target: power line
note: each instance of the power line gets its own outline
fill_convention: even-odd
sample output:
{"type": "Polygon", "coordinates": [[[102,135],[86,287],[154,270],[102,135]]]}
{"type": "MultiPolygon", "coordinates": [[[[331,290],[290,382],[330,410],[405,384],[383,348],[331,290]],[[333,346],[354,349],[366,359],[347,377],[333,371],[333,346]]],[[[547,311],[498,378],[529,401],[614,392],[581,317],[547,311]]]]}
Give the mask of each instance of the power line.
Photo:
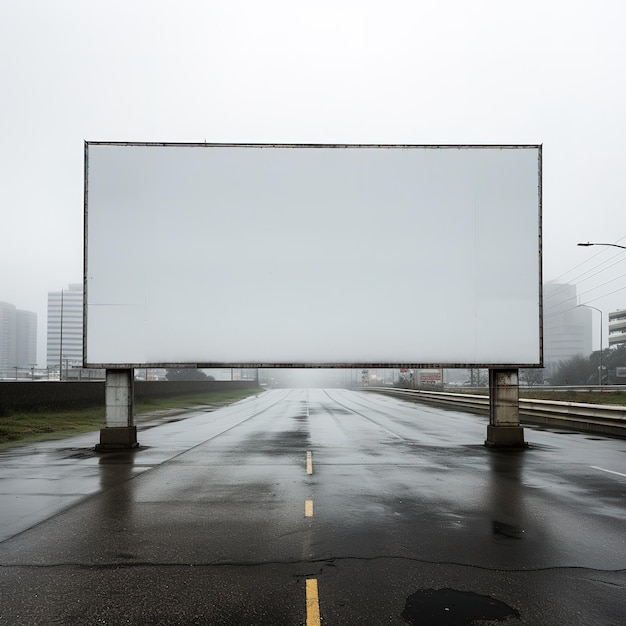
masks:
{"type": "MultiPolygon", "coordinates": [[[[602,268],[593,274],[574,284],[578,285],[587,281],[601,273],[622,262],[626,261],[626,255],[619,253],[597,265],[569,280],[575,281],[597,268],[602,268]],[[610,265],[603,267],[602,266],[617,257],[622,257],[610,265]]],[[[563,289],[560,290],[557,288],[543,300],[545,301],[557,296],[563,289]]],[[[566,287],[572,283],[563,284],[563,287],[566,287]]],[[[545,284],[550,284],[554,281],[550,281],[545,284]]]]}
{"type": "Polygon", "coordinates": [[[601,299],[614,294],[615,293],[617,293],[626,289],[626,285],[624,286],[619,288],[613,291],[603,295],[590,300],[588,301],[590,302],[594,302],[601,299]]]}
{"type": "MultiPolygon", "coordinates": [[[[599,256],[606,253],[606,248],[602,248],[589,258],[577,264],[572,268],[544,284],[544,286],[554,285],[543,298],[544,306],[544,315],[548,316],[563,313],[574,307],[562,309],[569,304],[577,301],[578,297],[597,291],[617,280],[623,279],[626,275],[622,274],[607,281],[578,293],[581,286],[600,274],[609,270],[626,260],[626,254],[618,252],[601,262],[572,276],[573,272],[586,266],[599,256]],[[576,291],[575,295],[565,298],[566,291],[572,288],[576,291]],[[559,284],[555,282],[569,275],[571,276],[567,283],[559,284]]],[[[593,297],[589,302],[595,302],[626,289],[626,286],[593,297]]],[[[623,241],[626,236],[616,239],[616,243],[623,241]]]]}
{"type": "MultiPolygon", "coordinates": [[[[559,303],[555,304],[553,308],[557,308],[560,304],[564,304],[572,300],[576,300],[582,296],[597,290],[604,286],[616,281],[617,280],[624,279],[626,275],[620,275],[601,284],[580,293],[576,293],[575,295],[563,300],[559,303]]],[[[589,301],[595,301],[603,298],[625,289],[626,289],[626,286],[617,289],[607,294],[603,294],[594,298],[594,299],[589,301]]],[[[557,313],[548,313],[548,315],[553,315],[557,313]]],[[[548,307],[548,311],[551,309],[548,307]]]]}
{"type": "MultiPolygon", "coordinates": [[[[600,249],[600,250],[591,256],[591,257],[584,260],[562,274],[551,280],[546,283],[547,284],[558,281],[560,279],[565,276],[572,271],[585,264],[589,262],[599,255],[606,251],[604,249],[600,249]]],[[[626,239],[626,235],[621,237],[612,243],[620,244],[619,243],[626,239]]],[[[616,256],[620,254],[618,252],[616,256]]]]}

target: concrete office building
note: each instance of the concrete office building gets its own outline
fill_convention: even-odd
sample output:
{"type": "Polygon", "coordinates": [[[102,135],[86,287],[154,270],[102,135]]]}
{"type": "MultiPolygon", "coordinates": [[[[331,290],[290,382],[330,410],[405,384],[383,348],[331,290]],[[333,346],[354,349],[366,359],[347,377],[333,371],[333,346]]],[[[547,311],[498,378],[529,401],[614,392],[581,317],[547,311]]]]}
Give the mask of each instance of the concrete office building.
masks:
{"type": "Polygon", "coordinates": [[[36,365],[37,359],[36,351],[37,347],[37,316],[34,312],[19,310],[12,304],[0,301],[0,370],[6,370],[17,367],[22,368],[28,368],[36,365]]]}
{"type": "Polygon", "coordinates": [[[549,373],[556,369],[560,362],[578,355],[586,357],[592,353],[593,310],[585,307],[578,307],[576,285],[553,283],[543,285],[544,305],[543,332],[544,338],[544,362],[549,373]]]}
{"type": "Polygon", "coordinates": [[[609,347],[617,347],[626,345],[626,310],[618,310],[613,312],[608,312],[608,334],[609,332],[608,341],[609,347]]]}
{"type": "Polygon", "coordinates": [[[83,355],[83,284],[70,284],[68,289],[48,293],[47,324],[47,367],[51,369],[57,369],[61,366],[63,370],[82,365],[83,355]]]}

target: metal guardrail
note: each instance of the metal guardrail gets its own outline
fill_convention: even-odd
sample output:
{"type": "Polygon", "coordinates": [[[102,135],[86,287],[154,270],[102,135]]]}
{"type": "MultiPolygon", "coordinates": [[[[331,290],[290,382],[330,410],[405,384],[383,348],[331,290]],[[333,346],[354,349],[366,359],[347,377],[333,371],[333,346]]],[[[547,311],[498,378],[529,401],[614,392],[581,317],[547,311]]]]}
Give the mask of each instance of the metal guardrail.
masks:
{"type": "MultiPolygon", "coordinates": [[[[626,407],[619,406],[519,398],[520,422],[560,426],[590,432],[626,437],[626,407]]],[[[489,396],[485,395],[424,391],[385,387],[364,387],[363,390],[389,394],[412,400],[439,404],[482,413],[489,413],[489,396]]]]}
{"type": "MultiPolygon", "coordinates": [[[[546,385],[528,385],[520,384],[519,391],[545,391],[561,393],[570,391],[579,392],[626,392],[626,385],[621,384],[617,385],[599,385],[595,384],[581,385],[560,385],[556,386],[546,385]]],[[[488,392],[488,386],[457,386],[446,384],[444,390],[451,392],[457,392],[461,393],[468,392],[488,392]]],[[[441,385],[433,388],[441,390],[441,385]]]]}

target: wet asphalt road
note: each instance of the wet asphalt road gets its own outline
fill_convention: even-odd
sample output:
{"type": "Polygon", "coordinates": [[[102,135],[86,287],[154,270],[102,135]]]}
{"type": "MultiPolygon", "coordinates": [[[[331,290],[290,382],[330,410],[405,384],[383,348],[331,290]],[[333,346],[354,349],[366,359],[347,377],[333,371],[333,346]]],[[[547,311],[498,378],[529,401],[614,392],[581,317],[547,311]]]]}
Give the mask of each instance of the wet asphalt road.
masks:
{"type": "Polygon", "coordinates": [[[626,440],[527,428],[528,451],[495,451],[484,447],[486,418],[369,393],[313,389],[270,391],[214,412],[192,412],[185,418],[140,431],[141,451],[94,454],[95,434],[0,453],[0,624],[241,624],[268,625],[316,623],[317,609],[324,625],[432,624],[436,625],[487,624],[626,624],[626,440]],[[307,580],[317,582],[317,595],[306,594],[307,580]]]}

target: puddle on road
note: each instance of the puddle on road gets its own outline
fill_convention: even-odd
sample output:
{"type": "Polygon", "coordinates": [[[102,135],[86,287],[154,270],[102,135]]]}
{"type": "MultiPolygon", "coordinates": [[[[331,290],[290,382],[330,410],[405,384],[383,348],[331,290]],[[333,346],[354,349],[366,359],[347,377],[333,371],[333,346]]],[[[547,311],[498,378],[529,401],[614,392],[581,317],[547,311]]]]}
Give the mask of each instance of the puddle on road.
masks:
{"type": "Polygon", "coordinates": [[[80,459],[88,459],[93,458],[98,456],[94,448],[90,447],[91,448],[61,448],[56,451],[60,458],[65,460],[74,459],[82,460],[80,459]]]}
{"type": "Polygon", "coordinates": [[[519,617],[519,612],[505,604],[488,596],[446,588],[437,590],[433,589],[420,590],[408,597],[401,617],[410,625],[427,624],[431,626],[470,626],[475,620],[503,620],[510,616],[519,617]]]}
{"type": "Polygon", "coordinates": [[[503,537],[520,540],[524,537],[525,530],[521,527],[508,524],[500,522],[494,520],[492,523],[492,530],[494,535],[505,536],[503,537]]]}

